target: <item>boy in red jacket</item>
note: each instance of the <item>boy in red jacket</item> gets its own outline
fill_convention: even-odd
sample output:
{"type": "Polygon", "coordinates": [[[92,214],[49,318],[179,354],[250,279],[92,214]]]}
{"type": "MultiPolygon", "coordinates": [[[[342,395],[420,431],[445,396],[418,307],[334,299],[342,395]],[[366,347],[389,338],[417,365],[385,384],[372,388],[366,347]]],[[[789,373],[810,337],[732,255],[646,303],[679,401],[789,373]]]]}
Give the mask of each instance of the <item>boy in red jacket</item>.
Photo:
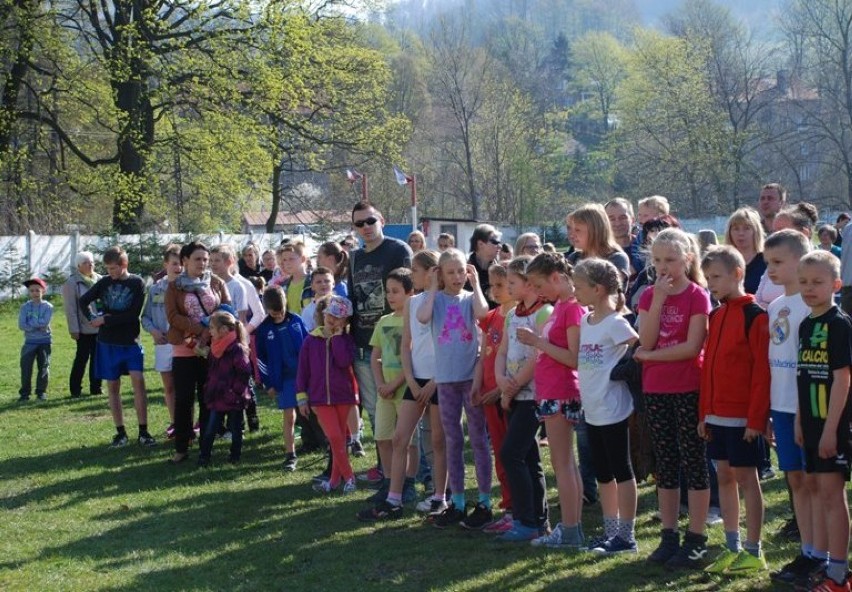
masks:
{"type": "Polygon", "coordinates": [[[768,316],[744,290],[745,261],[737,250],[728,245],[710,249],[702,260],[702,269],[713,297],[722,303],[710,316],[700,392],[698,432],[708,443],[708,455],[715,462],[718,476],[720,503],[725,530],[726,550],[705,570],[711,573],[731,575],[747,575],[767,569],[761,550],[760,538],[764,508],[757,468],[762,455],[760,435],[766,431],[770,404],[770,374],[768,360],[768,316]],[[739,522],[739,488],[743,491],[746,513],[746,542],[740,547],[739,522]]]}

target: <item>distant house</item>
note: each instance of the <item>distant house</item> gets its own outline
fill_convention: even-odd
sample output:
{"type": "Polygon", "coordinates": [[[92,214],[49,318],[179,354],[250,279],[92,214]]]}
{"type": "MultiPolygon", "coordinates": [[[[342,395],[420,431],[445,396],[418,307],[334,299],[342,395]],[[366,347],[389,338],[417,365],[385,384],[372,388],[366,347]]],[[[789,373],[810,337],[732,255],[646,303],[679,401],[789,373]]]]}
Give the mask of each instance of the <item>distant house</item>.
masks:
{"type": "MultiPolygon", "coordinates": [[[[277,217],[273,232],[279,232],[287,234],[308,234],[318,232],[320,228],[339,230],[348,229],[351,223],[350,213],[328,210],[303,210],[299,211],[280,212],[277,217]]],[[[242,219],[242,232],[247,234],[252,233],[265,233],[269,214],[265,212],[245,212],[242,219]]]]}

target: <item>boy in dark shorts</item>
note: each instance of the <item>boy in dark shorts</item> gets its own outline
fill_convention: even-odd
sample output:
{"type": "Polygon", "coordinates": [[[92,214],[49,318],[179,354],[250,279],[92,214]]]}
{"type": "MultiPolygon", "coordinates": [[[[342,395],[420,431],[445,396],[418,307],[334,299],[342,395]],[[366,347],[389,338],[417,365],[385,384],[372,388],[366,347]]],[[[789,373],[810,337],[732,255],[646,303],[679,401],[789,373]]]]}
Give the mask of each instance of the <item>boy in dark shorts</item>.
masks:
{"type": "Polygon", "coordinates": [[[797,366],[798,406],[795,428],[796,441],[804,450],[806,474],[815,478],[816,502],[822,507],[823,529],[814,524],[815,534],[821,531],[826,535],[829,558],[824,573],[817,573],[809,589],[818,592],[849,591],[847,551],[850,530],[845,485],[850,478],[849,406],[848,399],[852,361],[852,320],[834,304],[833,296],[840,288],[839,260],[828,251],[814,251],[801,258],[798,270],[802,298],[812,311],[801,323],[799,329],[799,352],[797,366]]]}
{"type": "Polygon", "coordinates": [[[722,303],[711,314],[701,378],[698,432],[708,443],[708,455],[715,462],[718,477],[720,501],[727,549],[704,571],[726,575],[750,575],[768,569],[761,550],[761,535],[764,507],[757,467],[763,456],[761,435],[766,431],[769,418],[770,399],[769,338],[767,314],[744,289],[745,262],[741,254],[731,246],[720,246],[709,249],[702,261],[702,269],[713,297],[722,303]],[[739,527],[740,518],[739,495],[741,490],[745,504],[746,539],[741,546],[739,527]]]}
{"type": "Polygon", "coordinates": [[[142,346],[139,342],[140,328],[140,316],[144,302],[144,283],[140,276],[128,273],[128,256],[120,246],[113,246],[104,251],[103,260],[107,273],[80,298],[80,308],[87,312],[92,301],[99,301],[101,314],[90,318],[91,325],[99,328],[97,343],[96,368],[98,377],[108,382],[109,404],[117,431],[110,446],[119,448],[128,444],[128,439],[124,424],[120,391],[122,374],[129,374],[134,392],[134,404],[139,425],[138,444],[144,447],[156,446],[156,441],[147,430],[147,396],[143,373],[144,366],[142,346]]]}

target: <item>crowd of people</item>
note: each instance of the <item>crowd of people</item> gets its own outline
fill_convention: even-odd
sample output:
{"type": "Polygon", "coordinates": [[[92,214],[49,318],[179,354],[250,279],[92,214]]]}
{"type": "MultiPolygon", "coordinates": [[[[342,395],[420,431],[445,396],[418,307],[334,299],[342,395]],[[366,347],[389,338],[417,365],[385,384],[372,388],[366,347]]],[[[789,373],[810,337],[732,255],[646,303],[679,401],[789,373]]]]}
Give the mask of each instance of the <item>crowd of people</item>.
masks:
{"type": "MultiPolygon", "coordinates": [[[[406,242],[384,236],[382,214],[373,203],[359,202],[352,210],[352,226],[360,242],[324,243],[313,266],[303,244],[290,241],[264,253],[251,243],[238,254],[231,245],[170,245],[164,252],[162,273],[146,291],[142,278],[129,272],[127,254],[117,245],[103,253],[104,277],[95,274],[93,255],[81,252],[63,291],[68,328],[77,345],[69,386],[71,397],[80,397],[87,362],[90,394],[98,394],[105,379],[116,432],[111,446],[128,445],[120,394],[121,376],[131,377],[140,446],[157,445],[149,430],[140,331],[150,332],[171,421],[165,436],[174,440],[173,464],[187,462],[192,442],[199,441],[198,466],[209,466],[215,439],[230,440],[228,462],[240,462],[244,426],[258,430],[256,396],[269,395],[282,412],[283,470],[297,471],[296,427],[300,428],[303,449],[328,447],[328,467],[312,480],[315,492],[349,494],[366,485],[376,489],[356,519],[368,522],[400,519],[417,500],[417,480],[430,491],[415,507],[433,527],[482,530],[502,542],[612,555],[639,552],[635,534],[638,481],[652,474],[657,491],[661,538],[646,560],[674,569],[701,569],[720,576],[755,575],[767,570],[762,548],[764,504],[760,481],[773,475],[769,452],[773,445],[788,486],[791,514],[784,534],[801,539],[801,553],[770,576],[776,581],[819,592],[851,589],[847,558],[849,519],[845,488],[850,476],[850,371],[852,364],[852,229],[847,214],[817,228],[818,213],[810,203],[789,204],[782,185],[764,185],[756,208],[740,208],[730,216],[722,246],[712,231],[692,235],[683,230],[662,195],[640,199],[636,215],[628,199],[584,205],[567,215],[571,251],[563,256],[529,232],[509,248],[493,225],[477,225],[466,256],[448,233],[436,237],[437,251],[428,250],[424,233],[413,231],[406,242]],[[355,475],[349,456],[364,456],[362,410],[372,428],[377,462],[367,473],[355,475]],[[558,498],[558,512],[549,507],[541,451],[546,437],[558,498]],[[582,524],[582,507],[600,501],[603,531],[587,537],[582,524]],[[714,557],[708,553],[706,526],[722,521],[726,548],[714,557]],[[468,499],[464,459],[467,439],[472,450],[476,492],[468,499]],[[496,474],[501,499],[492,501],[492,477],[496,474]],[[684,511],[689,524],[681,535],[677,518],[684,511]],[[740,530],[740,495],[744,503],[744,534],[740,530]]],[[[21,401],[30,398],[32,366],[38,364],[35,394],[43,399],[47,387],[52,306],[43,300],[44,280],[27,280],[30,299],[22,306],[21,401]]]]}

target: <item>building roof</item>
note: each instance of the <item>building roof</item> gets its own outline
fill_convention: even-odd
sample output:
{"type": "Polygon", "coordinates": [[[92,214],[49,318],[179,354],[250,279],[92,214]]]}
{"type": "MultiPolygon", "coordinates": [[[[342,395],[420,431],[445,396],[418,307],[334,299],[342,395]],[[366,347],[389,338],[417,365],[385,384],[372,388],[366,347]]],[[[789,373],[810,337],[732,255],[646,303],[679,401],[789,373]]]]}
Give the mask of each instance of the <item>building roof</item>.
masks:
{"type": "MultiPolygon", "coordinates": [[[[306,225],[323,223],[338,224],[350,224],[350,214],[347,212],[341,212],[329,210],[302,210],[298,211],[279,212],[276,221],[276,226],[288,226],[302,224],[306,225]]],[[[269,214],[265,212],[244,212],[243,217],[244,223],[250,226],[262,226],[266,224],[269,214]]]]}

